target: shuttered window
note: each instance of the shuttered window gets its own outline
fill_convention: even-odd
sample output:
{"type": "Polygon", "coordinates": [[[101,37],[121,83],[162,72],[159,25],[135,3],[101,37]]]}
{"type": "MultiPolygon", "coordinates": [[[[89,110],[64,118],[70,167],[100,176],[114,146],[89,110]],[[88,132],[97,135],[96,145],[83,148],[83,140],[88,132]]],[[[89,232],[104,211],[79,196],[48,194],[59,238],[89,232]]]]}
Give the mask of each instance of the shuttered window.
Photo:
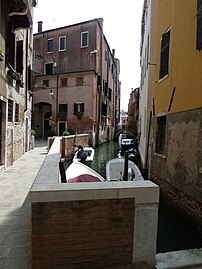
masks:
{"type": "Polygon", "coordinates": [[[169,56],[170,40],[170,29],[169,31],[165,33],[162,35],[161,44],[161,49],[160,62],[159,79],[163,78],[164,76],[168,74],[169,60],[169,56]]]}
{"type": "Polygon", "coordinates": [[[17,46],[16,61],[16,71],[21,74],[23,73],[23,40],[19,40],[21,41],[17,41],[17,46]]]}
{"type": "Polygon", "coordinates": [[[74,114],[78,113],[79,112],[84,112],[84,103],[74,103],[74,114]]]}
{"type": "Polygon", "coordinates": [[[200,50],[201,48],[202,50],[202,0],[197,0],[197,26],[196,41],[196,49],[200,50]]]}

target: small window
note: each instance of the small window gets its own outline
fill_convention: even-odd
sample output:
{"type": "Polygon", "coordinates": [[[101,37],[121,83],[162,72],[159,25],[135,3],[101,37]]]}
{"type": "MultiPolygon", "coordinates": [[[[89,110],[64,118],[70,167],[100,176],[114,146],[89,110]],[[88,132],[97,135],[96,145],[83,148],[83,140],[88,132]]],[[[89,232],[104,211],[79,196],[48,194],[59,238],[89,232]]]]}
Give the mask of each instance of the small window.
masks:
{"type": "Polygon", "coordinates": [[[43,86],[48,87],[49,87],[49,80],[43,80],[43,86]]]}
{"type": "Polygon", "coordinates": [[[202,1],[200,0],[198,0],[197,3],[197,13],[196,11],[197,17],[197,22],[196,37],[196,48],[197,50],[201,50],[202,48],[202,1]]]}
{"type": "Polygon", "coordinates": [[[82,48],[87,47],[88,47],[88,32],[82,32],[81,35],[81,46],[82,48]]]}
{"type": "Polygon", "coordinates": [[[19,104],[15,103],[15,122],[18,122],[19,120],[19,104]]]}
{"type": "Polygon", "coordinates": [[[100,49],[100,33],[98,33],[97,38],[97,48],[100,49]]]}
{"type": "Polygon", "coordinates": [[[168,74],[169,60],[169,55],[170,39],[170,29],[169,31],[163,34],[161,40],[161,49],[160,62],[159,79],[163,78],[164,76],[168,74]]]}
{"type": "Polygon", "coordinates": [[[83,114],[84,110],[84,103],[74,103],[74,114],[77,114],[78,112],[82,112],[83,114]]]}
{"type": "Polygon", "coordinates": [[[49,39],[48,38],[47,52],[53,52],[53,38],[49,39]]]}
{"type": "Polygon", "coordinates": [[[13,121],[13,101],[12,100],[8,100],[8,121],[11,122],[13,121]]]}
{"type": "Polygon", "coordinates": [[[59,112],[67,112],[67,104],[59,104],[59,112]]]}
{"type": "Polygon", "coordinates": [[[63,37],[59,37],[59,51],[65,51],[66,49],[66,36],[61,36],[63,37]]]}
{"type": "Polygon", "coordinates": [[[45,75],[52,75],[53,73],[53,63],[46,63],[45,66],[45,75]]]}
{"type": "Polygon", "coordinates": [[[163,154],[165,150],[165,141],[166,125],[166,116],[159,116],[161,117],[157,117],[157,125],[156,142],[156,153],[163,154]]]}
{"type": "Polygon", "coordinates": [[[68,79],[66,78],[61,78],[60,85],[61,83],[61,87],[67,87],[68,83],[68,79]]]}
{"type": "Polygon", "coordinates": [[[83,86],[84,84],[84,78],[82,77],[76,77],[76,86],[83,86]]]}
{"type": "Polygon", "coordinates": [[[16,60],[16,71],[21,74],[23,73],[23,40],[19,40],[21,41],[17,41],[17,45],[16,60]]]}

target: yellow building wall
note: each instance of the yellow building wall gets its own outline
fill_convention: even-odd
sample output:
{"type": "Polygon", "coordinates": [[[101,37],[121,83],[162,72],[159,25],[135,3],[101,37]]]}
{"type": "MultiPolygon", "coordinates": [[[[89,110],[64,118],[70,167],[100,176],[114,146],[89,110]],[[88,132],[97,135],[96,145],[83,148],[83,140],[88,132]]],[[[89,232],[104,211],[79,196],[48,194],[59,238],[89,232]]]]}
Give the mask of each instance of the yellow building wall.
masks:
{"type": "Polygon", "coordinates": [[[167,1],[161,0],[156,0],[156,7],[154,36],[154,50],[153,65],[150,67],[153,68],[152,89],[152,98],[154,98],[155,115],[158,115],[172,113],[189,110],[202,107],[202,51],[196,50],[197,2],[194,0],[171,0],[167,1]],[[159,80],[160,57],[161,43],[161,36],[170,28],[170,42],[169,75],[159,80]],[[175,92],[171,106],[170,113],[168,110],[173,90],[175,86],[175,92]]]}

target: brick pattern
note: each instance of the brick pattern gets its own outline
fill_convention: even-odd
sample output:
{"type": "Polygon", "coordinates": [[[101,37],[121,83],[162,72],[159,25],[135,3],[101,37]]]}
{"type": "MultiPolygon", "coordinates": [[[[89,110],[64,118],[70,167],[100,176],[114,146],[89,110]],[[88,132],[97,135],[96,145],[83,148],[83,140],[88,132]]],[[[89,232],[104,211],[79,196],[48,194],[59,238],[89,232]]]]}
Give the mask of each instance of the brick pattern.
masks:
{"type": "Polygon", "coordinates": [[[108,269],[122,266],[128,266],[132,264],[132,253],[134,225],[134,199],[126,199],[118,200],[77,201],[73,201],[52,203],[38,203],[32,205],[32,269],[49,268],[94,269],[103,268],[108,269]]]}

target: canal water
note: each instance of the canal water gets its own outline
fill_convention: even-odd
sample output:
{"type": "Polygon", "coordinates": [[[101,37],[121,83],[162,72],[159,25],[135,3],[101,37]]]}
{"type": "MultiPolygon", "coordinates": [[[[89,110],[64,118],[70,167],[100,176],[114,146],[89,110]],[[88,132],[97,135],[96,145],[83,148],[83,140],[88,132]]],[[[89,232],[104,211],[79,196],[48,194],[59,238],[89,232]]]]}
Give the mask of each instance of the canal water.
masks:
{"type": "MultiPolygon", "coordinates": [[[[170,212],[160,202],[159,209],[158,223],[157,244],[157,253],[161,253],[169,251],[174,251],[194,248],[198,247],[191,236],[189,231],[184,224],[183,219],[179,220],[177,216],[176,216],[170,212]]],[[[113,141],[102,145],[95,149],[95,154],[93,162],[89,166],[100,174],[105,178],[106,172],[106,165],[107,161],[118,156],[119,149],[119,145],[117,141],[113,141]]]]}

